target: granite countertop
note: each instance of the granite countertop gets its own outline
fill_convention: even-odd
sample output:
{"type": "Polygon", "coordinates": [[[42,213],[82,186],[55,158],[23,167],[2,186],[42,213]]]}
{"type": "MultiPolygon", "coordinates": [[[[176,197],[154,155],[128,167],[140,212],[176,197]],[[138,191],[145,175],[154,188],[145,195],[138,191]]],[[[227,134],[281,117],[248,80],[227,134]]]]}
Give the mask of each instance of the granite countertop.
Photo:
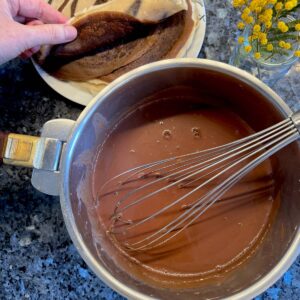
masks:
{"type": "MultiPolygon", "coordinates": [[[[59,198],[47,196],[36,191],[30,184],[31,170],[6,166],[2,166],[0,172],[0,299],[123,299],[118,294],[114,292],[98,279],[88,268],[73,246],[64,224],[59,202],[59,198]]],[[[83,108],[63,98],[48,87],[38,75],[29,61],[23,61],[17,59],[0,67],[0,130],[24,134],[38,135],[42,126],[46,121],[57,118],[67,118],[75,120],[83,108]]],[[[230,46],[234,38],[236,15],[229,6],[229,1],[219,0],[206,0],[208,25],[205,42],[199,57],[229,62],[230,46]]],[[[274,286],[256,299],[281,299],[298,300],[300,296],[300,257],[288,271],[274,286]]],[[[274,89],[282,98],[286,100],[293,110],[300,109],[300,69],[299,65],[289,75],[278,83],[274,89]]]]}

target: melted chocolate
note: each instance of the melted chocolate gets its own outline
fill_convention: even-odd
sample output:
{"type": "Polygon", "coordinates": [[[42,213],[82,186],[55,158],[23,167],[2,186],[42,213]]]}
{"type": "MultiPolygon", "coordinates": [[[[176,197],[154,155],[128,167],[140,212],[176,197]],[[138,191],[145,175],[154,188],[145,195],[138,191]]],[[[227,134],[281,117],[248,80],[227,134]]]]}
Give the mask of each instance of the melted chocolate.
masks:
{"type": "MultiPolygon", "coordinates": [[[[185,211],[183,205],[174,208],[128,234],[124,225],[120,227],[124,234],[111,237],[110,255],[119,266],[136,278],[157,286],[184,288],[198,285],[204,280],[227,272],[235,268],[250,256],[262,241],[277,207],[273,199],[273,176],[271,163],[268,159],[237,184],[180,235],[170,242],[154,250],[142,252],[129,251],[123,246],[126,241],[135,241],[161,227],[185,211]]],[[[94,173],[94,194],[99,196],[102,185],[111,178],[124,171],[146,163],[210,148],[236,140],[253,133],[249,125],[236,114],[227,108],[209,105],[197,104],[191,99],[184,97],[160,100],[135,110],[122,119],[110,134],[100,150],[94,173]]],[[[123,217],[133,220],[145,217],[188,192],[190,188],[182,189],[174,188],[160,194],[127,211],[123,217]]],[[[97,207],[98,217],[104,228],[109,231],[112,222],[111,218],[119,195],[109,195],[98,199],[99,203],[97,207]]],[[[210,185],[207,189],[203,189],[191,197],[190,202],[194,201],[214,187],[210,185]]],[[[210,98],[203,101],[210,104],[210,98]]]]}

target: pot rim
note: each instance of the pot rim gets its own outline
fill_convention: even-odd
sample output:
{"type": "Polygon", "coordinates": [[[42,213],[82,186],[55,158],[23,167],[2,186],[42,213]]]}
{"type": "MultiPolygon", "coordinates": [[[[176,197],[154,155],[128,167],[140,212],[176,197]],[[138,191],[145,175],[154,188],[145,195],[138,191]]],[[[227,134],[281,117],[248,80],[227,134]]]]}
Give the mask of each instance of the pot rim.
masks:
{"type": "MultiPolygon", "coordinates": [[[[62,166],[62,175],[60,197],[60,201],[64,219],[67,229],[72,240],[80,255],[97,276],[101,280],[110,287],[122,295],[130,299],[139,299],[146,300],[154,298],[139,292],[121,282],[112,276],[105,268],[96,261],[86,246],[76,225],[71,206],[69,196],[70,192],[68,182],[74,148],[79,138],[81,132],[87,122],[92,116],[96,110],[98,105],[109,95],[132,80],[140,76],[161,70],[176,68],[200,68],[216,71],[220,71],[250,85],[269,100],[272,104],[286,116],[291,115],[292,111],[282,99],[269,87],[253,76],[242,70],[224,63],[203,59],[173,59],[156,62],[138,68],[122,76],[109,85],[97,95],[83,111],[76,122],[67,144],[66,153],[62,166]]],[[[282,258],[267,275],[263,277],[257,282],[246,289],[231,296],[230,299],[239,300],[251,299],[262,293],[279,279],[289,268],[300,253],[300,229],[298,229],[294,240],[282,258]]]]}

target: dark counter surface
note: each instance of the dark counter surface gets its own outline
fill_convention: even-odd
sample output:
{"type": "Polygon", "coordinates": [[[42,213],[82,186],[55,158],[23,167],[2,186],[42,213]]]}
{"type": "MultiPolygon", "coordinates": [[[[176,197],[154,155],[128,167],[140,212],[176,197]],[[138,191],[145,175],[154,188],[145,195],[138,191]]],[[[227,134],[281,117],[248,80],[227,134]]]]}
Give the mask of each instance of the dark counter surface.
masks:
{"type": "MultiPolygon", "coordinates": [[[[0,171],[0,299],[123,299],[118,294],[114,292],[98,279],[88,268],[75,249],[69,237],[64,224],[58,197],[47,196],[35,190],[30,184],[31,170],[6,166],[1,166],[0,171]]],[[[63,98],[46,85],[36,72],[30,62],[25,62],[17,59],[0,67],[0,130],[23,134],[38,135],[44,123],[49,120],[57,118],[67,118],[75,120],[81,112],[82,107],[63,98]]],[[[227,62],[230,50],[228,42],[232,20],[232,13],[224,3],[224,0],[207,1],[208,21],[208,27],[205,43],[200,56],[227,62]]],[[[279,299],[296,300],[300,299],[300,259],[298,259],[288,272],[272,287],[257,299],[279,299]]],[[[288,103],[293,110],[300,109],[300,66],[294,69],[292,74],[279,82],[275,89],[288,103]]]]}

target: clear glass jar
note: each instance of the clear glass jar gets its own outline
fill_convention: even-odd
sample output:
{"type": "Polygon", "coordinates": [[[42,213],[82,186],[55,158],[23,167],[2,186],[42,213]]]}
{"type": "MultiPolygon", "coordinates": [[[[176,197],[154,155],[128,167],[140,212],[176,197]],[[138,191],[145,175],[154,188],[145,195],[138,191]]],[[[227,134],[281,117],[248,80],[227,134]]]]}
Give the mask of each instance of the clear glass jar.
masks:
{"type": "MultiPolygon", "coordinates": [[[[242,69],[250,73],[258,78],[268,85],[272,87],[277,81],[285,76],[293,65],[298,61],[298,58],[293,55],[295,48],[293,51],[289,51],[289,55],[281,55],[277,54],[270,58],[266,57],[271,53],[264,53],[260,59],[255,59],[253,56],[253,52],[247,53],[244,48],[245,46],[249,45],[248,39],[250,31],[250,28],[246,27],[243,33],[244,41],[242,44],[237,44],[233,50],[232,54],[228,63],[242,69]]],[[[287,21],[293,21],[296,20],[292,17],[286,17],[287,21]]]]}

